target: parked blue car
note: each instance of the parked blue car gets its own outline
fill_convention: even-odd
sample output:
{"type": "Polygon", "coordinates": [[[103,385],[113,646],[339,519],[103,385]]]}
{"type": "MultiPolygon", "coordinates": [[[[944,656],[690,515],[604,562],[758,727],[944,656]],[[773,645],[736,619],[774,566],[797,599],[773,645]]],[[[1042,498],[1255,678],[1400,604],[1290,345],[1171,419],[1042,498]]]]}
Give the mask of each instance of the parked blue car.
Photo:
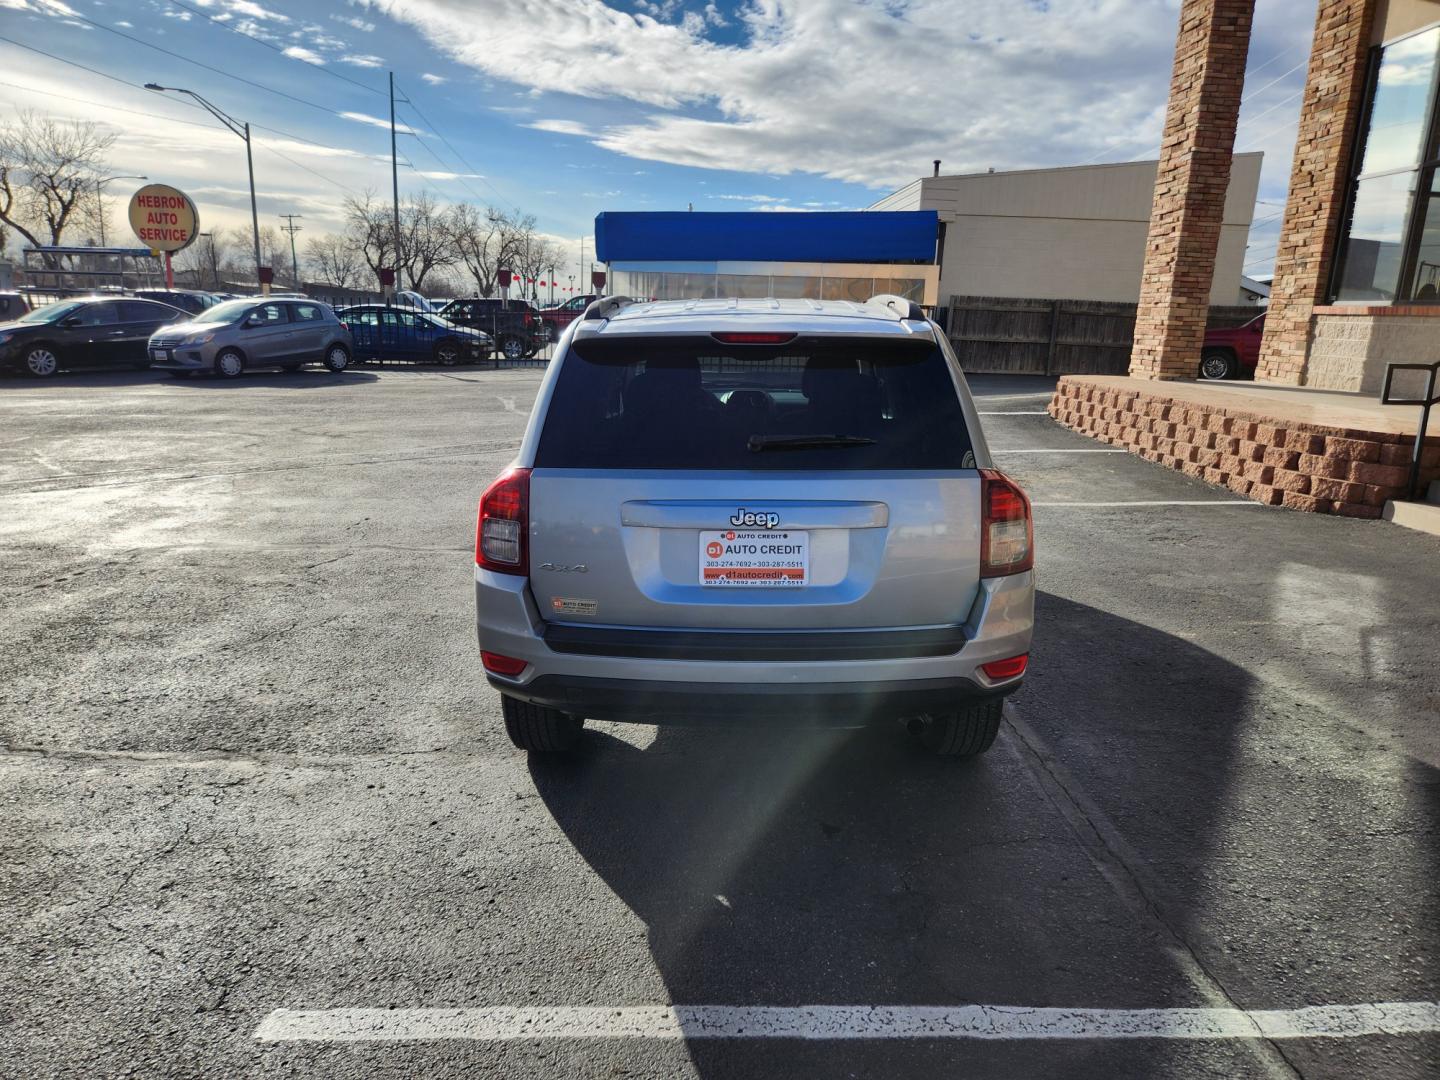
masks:
{"type": "Polygon", "coordinates": [[[446,365],[477,362],[493,355],[493,340],[487,333],[453,324],[435,314],[387,305],[374,304],[353,306],[336,309],[337,318],[350,329],[354,342],[354,359],[362,361],[389,361],[434,362],[446,365]]]}

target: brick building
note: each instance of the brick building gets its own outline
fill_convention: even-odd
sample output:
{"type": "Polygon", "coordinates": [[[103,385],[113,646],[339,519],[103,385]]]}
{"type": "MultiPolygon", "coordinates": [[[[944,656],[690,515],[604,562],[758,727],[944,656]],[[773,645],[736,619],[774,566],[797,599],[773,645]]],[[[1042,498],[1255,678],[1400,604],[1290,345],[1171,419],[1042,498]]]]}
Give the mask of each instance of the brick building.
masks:
{"type": "Polygon", "coordinates": [[[1183,0],[1163,144],[1152,205],[1130,375],[1062,378],[1049,411],[1062,423],[1164,465],[1270,505],[1363,518],[1384,516],[1440,531],[1440,505],[1411,504],[1440,473],[1440,435],[1418,443],[1414,410],[1383,409],[1375,403],[1388,364],[1440,362],[1440,0],[1320,0],[1255,384],[1195,383],[1232,152],[1255,0],[1183,0]]]}
{"type": "MultiPolygon", "coordinates": [[[[1387,363],[1440,361],[1440,108],[1440,0],[1319,0],[1286,208],[1283,218],[1257,381],[1373,394],[1379,390],[1387,363]]],[[[1184,0],[1160,168],[1155,188],[1131,375],[1155,380],[1194,377],[1244,74],[1254,0],[1184,0]]]]}

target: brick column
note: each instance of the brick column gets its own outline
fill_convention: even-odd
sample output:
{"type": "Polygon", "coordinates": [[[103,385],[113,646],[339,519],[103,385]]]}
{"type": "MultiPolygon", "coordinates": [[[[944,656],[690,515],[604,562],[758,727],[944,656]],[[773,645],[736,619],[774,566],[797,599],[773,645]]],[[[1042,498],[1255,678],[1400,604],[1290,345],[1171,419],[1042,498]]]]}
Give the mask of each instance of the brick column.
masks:
{"type": "Polygon", "coordinates": [[[1232,153],[1255,0],[1183,0],[1170,92],[1146,250],[1130,369],[1131,376],[1152,379],[1194,378],[1197,370],[1208,311],[1213,272],[1230,175],[1232,153]]]}
{"type": "Polygon", "coordinates": [[[1377,0],[1320,0],[1301,110],[1290,184],[1274,269],[1272,290],[1256,381],[1297,385],[1303,381],[1313,307],[1326,302],[1346,195],[1349,164],[1364,97],[1367,58],[1377,0]]]}

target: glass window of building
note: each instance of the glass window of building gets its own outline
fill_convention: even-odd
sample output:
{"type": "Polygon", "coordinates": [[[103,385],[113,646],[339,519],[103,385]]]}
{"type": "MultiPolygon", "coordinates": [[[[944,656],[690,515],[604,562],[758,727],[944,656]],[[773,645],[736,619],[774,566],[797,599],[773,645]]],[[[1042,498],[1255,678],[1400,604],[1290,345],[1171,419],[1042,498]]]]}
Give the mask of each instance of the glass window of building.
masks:
{"type": "Polygon", "coordinates": [[[1388,44],[1377,51],[1376,70],[1351,189],[1350,213],[1334,280],[1335,299],[1341,302],[1437,302],[1440,270],[1440,208],[1436,201],[1437,130],[1437,74],[1440,70],[1440,25],[1388,44]]]}

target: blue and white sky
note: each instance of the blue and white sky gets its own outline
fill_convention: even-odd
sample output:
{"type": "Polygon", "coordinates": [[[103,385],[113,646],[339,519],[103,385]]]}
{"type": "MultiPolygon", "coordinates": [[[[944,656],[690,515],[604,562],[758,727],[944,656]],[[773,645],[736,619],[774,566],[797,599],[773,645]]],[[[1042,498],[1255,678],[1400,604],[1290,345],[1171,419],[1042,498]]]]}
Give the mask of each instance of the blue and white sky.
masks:
{"type": "MultiPolygon", "coordinates": [[[[928,171],[937,156],[948,174],[1155,157],[1168,86],[1180,0],[548,0],[0,0],[0,113],[29,107],[51,115],[91,119],[118,132],[113,168],[184,188],[198,201],[206,225],[246,226],[249,205],[242,145],[195,106],[143,90],[146,81],[190,88],[254,127],[261,222],[278,226],[280,213],[303,213],[307,231],[336,230],[342,196],[370,189],[389,199],[388,71],[408,99],[399,116],[415,133],[401,138],[401,192],[428,187],[440,198],[523,209],[575,256],[602,209],[789,210],[860,208],[928,171]]],[[[1268,276],[1283,202],[1315,8],[1314,0],[1259,0],[1237,149],[1267,152],[1246,273],[1268,276]]]]}

